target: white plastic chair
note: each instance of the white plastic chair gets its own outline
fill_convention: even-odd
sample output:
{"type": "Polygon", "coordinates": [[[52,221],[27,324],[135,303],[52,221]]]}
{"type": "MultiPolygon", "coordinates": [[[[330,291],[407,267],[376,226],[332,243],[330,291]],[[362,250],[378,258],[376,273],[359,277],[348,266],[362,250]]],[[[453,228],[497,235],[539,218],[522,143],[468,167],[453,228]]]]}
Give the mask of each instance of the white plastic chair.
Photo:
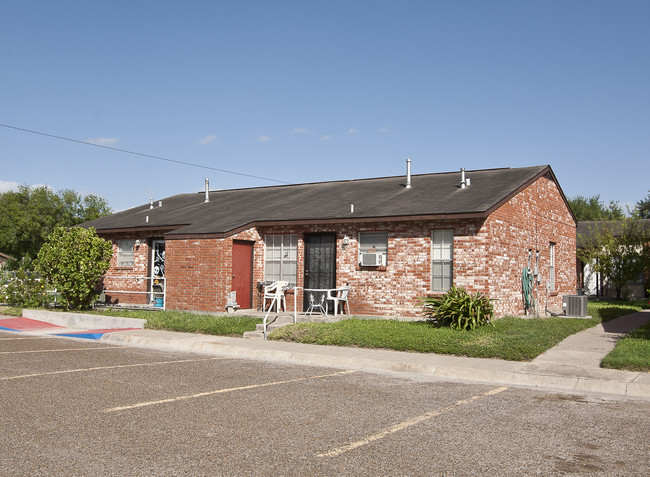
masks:
{"type": "Polygon", "coordinates": [[[327,314],[324,305],[325,297],[325,293],[321,293],[320,298],[320,302],[317,302],[312,292],[309,295],[309,306],[305,314],[311,315],[316,308],[319,308],[323,314],[327,314]]]}
{"type": "Polygon", "coordinates": [[[268,311],[275,305],[276,307],[276,312],[281,310],[286,311],[286,298],[284,292],[286,288],[288,288],[289,283],[286,281],[277,281],[269,285],[264,287],[264,302],[263,311],[267,311],[266,305],[268,300],[272,300],[270,301],[268,311]]]}
{"type": "Polygon", "coordinates": [[[352,287],[346,286],[337,289],[329,290],[327,294],[327,300],[333,301],[334,309],[334,316],[337,316],[339,305],[341,305],[342,314],[345,314],[346,309],[348,316],[350,313],[348,301],[349,292],[352,287]]]}

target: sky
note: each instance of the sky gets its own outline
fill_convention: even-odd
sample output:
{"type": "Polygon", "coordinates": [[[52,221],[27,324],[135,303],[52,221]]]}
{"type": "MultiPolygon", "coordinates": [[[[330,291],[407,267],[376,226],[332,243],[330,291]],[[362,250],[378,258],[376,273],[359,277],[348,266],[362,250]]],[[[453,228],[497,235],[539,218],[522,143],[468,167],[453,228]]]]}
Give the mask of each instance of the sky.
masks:
{"type": "Polygon", "coordinates": [[[212,190],[403,175],[406,157],[412,159],[412,174],[550,164],[567,197],[600,195],[602,201],[632,206],[650,190],[650,2],[646,0],[432,0],[174,1],[114,0],[109,2],[0,0],[0,193],[23,185],[41,185],[104,197],[115,212],[181,193],[202,191],[206,177],[212,190]]]}

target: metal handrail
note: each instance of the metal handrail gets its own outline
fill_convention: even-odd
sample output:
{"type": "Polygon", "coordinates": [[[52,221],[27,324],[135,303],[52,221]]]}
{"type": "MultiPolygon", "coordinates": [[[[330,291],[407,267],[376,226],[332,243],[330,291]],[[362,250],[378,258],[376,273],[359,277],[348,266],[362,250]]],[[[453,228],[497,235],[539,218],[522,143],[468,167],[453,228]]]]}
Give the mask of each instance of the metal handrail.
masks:
{"type": "MultiPolygon", "coordinates": [[[[272,308],[274,304],[278,305],[279,310],[279,301],[281,294],[276,292],[263,320],[263,336],[265,341],[267,338],[267,332],[268,318],[272,308]]],[[[294,286],[292,287],[288,287],[282,290],[282,294],[287,291],[292,290],[294,291],[294,323],[297,323],[297,290],[302,289],[302,287],[294,286]]]]}
{"type": "Polygon", "coordinates": [[[139,281],[142,280],[152,280],[150,281],[157,280],[163,282],[162,291],[163,292],[159,292],[151,290],[146,291],[126,290],[120,290],[110,289],[104,288],[102,291],[109,294],[114,293],[137,294],[143,294],[155,296],[159,296],[162,295],[163,299],[163,303],[161,308],[164,310],[166,306],[166,286],[163,285],[166,279],[165,277],[145,276],[104,276],[103,279],[115,280],[119,280],[134,279],[139,281]]]}

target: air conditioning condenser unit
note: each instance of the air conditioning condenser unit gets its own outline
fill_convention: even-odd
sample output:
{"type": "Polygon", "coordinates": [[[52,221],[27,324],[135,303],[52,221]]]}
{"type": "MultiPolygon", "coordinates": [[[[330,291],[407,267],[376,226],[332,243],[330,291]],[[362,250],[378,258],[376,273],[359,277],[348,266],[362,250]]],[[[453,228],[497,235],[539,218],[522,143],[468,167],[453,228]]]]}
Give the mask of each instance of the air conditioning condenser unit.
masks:
{"type": "Polygon", "coordinates": [[[564,295],[562,301],[562,305],[563,311],[566,316],[580,317],[587,316],[588,313],[587,308],[587,296],[573,295],[564,295]]]}

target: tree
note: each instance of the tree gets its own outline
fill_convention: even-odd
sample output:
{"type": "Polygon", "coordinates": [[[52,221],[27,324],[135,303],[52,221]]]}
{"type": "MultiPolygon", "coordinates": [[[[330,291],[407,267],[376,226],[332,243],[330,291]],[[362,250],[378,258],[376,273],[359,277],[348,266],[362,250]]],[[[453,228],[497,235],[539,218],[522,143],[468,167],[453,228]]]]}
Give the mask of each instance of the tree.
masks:
{"type": "Polygon", "coordinates": [[[650,219],[650,189],[645,198],[638,201],[634,210],[634,215],[639,218],[644,219],[650,219]]]}
{"type": "Polygon", "coordinates": [[[69,228],[56,227],[40,250],[36,262],[36,268],[41,274],[61,295],[62,305],[67,309],[81,309],[89,306],[95,293],[95,288],[100,279],[109,268],[112,251],[111,243],[97,236],[94,228],[87,229],[78,227],[69,228]]]}
{"type": "Polygon", "coordinates": [[[93,195],[83,197],[71,190],[64,190],[56,193],[46,186],[36,187],[20,186],[18,191],[5,192],[0,194],[0,251],[19,260],[25,257],[34,258],[49,235],[56,227],[69,227],[110,214],[111,210],[104,199],[93,195]]]}
{"type": "Polygon", "coordinates": [[[582,221],[589,221],[612,220],[623,219],[625,215],[621,207],[612,200],[607,207],[600,199],[600,195],[596,195],[591,197],[586,197],[579,195],[574,198],[568,200],[570,206],[577,220],[582,221]]]}
{"type": "Polygon", "coordinates": [[[590,241],[578,254],[582,261],[589,264],[595,272],[602,274],[615,289],[617,299],[621,298],[624,290],[629,281],[637,279],[650,265],[650,224],[646,221],[636,217],[608,222],[598,222],[590,232],[590,241]]]}

